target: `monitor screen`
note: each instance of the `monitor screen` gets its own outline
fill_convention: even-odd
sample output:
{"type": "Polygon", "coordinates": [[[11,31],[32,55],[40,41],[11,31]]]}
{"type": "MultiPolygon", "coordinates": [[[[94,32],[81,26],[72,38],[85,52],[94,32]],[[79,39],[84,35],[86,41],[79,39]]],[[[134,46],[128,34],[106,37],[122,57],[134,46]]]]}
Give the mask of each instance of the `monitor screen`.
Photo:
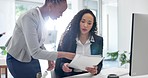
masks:
{"type": "Polygon", "coordinates": [[[131,76],[135,76],[144,75],[148,74],[148,14],[139,14],[133,13],[132,18],[132,25],[131,40],[131,47],[130,52],[131,50],[130,61],[130,68],[129,75],[131,76]]]}

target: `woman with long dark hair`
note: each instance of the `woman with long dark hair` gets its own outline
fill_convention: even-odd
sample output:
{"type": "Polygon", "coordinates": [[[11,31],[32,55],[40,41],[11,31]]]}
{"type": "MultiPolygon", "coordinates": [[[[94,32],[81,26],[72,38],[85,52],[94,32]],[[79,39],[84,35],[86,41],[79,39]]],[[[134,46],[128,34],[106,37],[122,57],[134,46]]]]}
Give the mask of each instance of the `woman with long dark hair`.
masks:
{"type": "MultiPolygon", "coordinates": [[[[61,38],[58,48],[58,51],[66,51],[78,54],[87,55],[101,55],[102,57],[103,45],[103,39],[102,37],[97,35],[97,25],[96,18],[92,11],[89,9],[83,9],[76,14],[67,27],[61,38]]],[[[100,62],[97,66],[91,67],[86,67],[86,70],[88,71],[81,71],[81,70],[69,67],[68,66],[71,61],[71,60],[64,58],[58,58],[56,61],[55,73],[56,73],[57,78],[60,78],[75,75],[88,72],[94,75],[100,73],[102,66],[102,62],[100,62]]]]}

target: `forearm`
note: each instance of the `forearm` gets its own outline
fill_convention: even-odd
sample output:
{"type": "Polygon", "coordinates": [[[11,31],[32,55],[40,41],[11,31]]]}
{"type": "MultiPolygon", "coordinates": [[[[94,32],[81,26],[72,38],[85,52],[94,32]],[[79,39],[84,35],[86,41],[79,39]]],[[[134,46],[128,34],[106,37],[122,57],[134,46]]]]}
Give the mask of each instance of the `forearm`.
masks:
{"type": "Polygon", "coordinates": [[[38,51],[33,54],[32,55],[33,58],[38,59],[51,60],[52,61],[56,60],[58,55],[57,56],[57,52],[52,51],[54,52],[50,51],[44,50],[36,50],[38,51]]]}
{"type": "Polygon", "coordinates": [[[74,58],[75,54],[76,53],[64,52],[58,52],[58,58],[68,58],[66,59],[72,60],[74,58]]]}

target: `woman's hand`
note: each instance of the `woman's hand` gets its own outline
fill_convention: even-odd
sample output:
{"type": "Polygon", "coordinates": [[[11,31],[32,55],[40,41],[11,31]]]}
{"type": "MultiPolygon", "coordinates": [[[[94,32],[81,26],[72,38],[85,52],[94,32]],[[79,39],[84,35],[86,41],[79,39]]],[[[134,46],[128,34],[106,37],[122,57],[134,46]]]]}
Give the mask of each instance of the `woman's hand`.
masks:
{"type": "Polygon", "coordinates": [[[58,52],[58,58],[66,58],[70,60],[71,60],[75,57],[75,53],[67,52],[58,52]]]}
{"type": "Polygon", "coordinates": [[[97,74],[98,70],[96,69],[99,67],[95,66],[93,67],[86,67],[87,72],[88,72],[94,75],[97,74]]]}
{"type": "Polygon", "coordinates": [[[62,67],[63,71],[66,72],[72,72],[72,68],[71,70],[68,65],[70,64],[68,63],[64,63],[62,67]]]}
{"type": "Polygon", "coordinates": [[[50,71],[55,67],[55,65],[54,61],[48,61],[48,66],[47,70],[50,71]]]}

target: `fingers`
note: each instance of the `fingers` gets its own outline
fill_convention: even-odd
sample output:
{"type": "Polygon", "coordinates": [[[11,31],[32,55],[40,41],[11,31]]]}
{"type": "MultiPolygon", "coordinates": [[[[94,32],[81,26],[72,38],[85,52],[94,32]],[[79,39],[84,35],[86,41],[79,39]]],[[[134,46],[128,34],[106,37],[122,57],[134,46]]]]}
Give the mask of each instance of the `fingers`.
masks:
{"type": "Polygon", "coordinates": [[[89,72],[94,75],[97,74],[98,70],[97,71],[97,66],[93,66],[95,67],[86,67],[87,72],[89,72]]]}
{"type": "Polygon", "coordinates": [[[54,61],[48,61],[48,66],[47,70],[50,71],[53,69],[54,69],[55,65],[54,61]]]}
{"type": "Polygon", "coordinates": [[[73,70],[68,67],[69,63],[64,63],[64,64],[62,68],[64,72],[73,72],[71,71],[73,70]]]}

